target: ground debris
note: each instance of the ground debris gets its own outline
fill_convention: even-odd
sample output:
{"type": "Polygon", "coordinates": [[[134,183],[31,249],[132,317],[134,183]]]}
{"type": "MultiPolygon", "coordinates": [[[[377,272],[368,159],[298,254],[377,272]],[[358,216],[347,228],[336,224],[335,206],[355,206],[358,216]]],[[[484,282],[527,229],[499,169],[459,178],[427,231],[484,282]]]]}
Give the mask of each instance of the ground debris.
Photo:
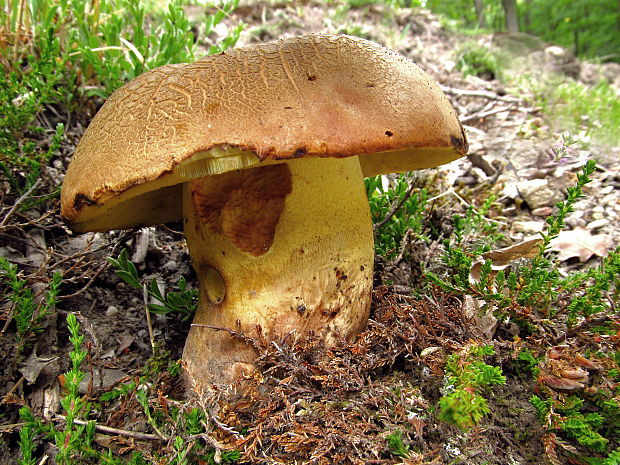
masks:
{"type": "Polygon", "coordinates": [[[475,330],[468,327],[459,300],[442,294],[422,300],[391,293],[388,287],[383,286],[375,290],[373,312],[367,328],[355,341],[328,348],[312,337],[302,340],[291,338],[274,344],[260,339],[252,342],[259,351],[258,365],[265,377],[252,379],[253,389],[244,389],[244,394],[219,406],[220,416],[231,427],[251,425],[245,437],[229,437],[229,442],[242,451],[247,463],[310,463],[323,464],[404,463],[392,454],[386,438],[389,434],[406,427],[409,431],[408,438],[426,451],[425,460],[432,460],[438,456],[423,434],[425,423],[418,415],[429,407],[428,395],[436,397],[442,374],[440,366],[426,366],[435,358],[419,356],[424,347],[435,346],[449,350],[462,345],[473,336],[475,330]]]}

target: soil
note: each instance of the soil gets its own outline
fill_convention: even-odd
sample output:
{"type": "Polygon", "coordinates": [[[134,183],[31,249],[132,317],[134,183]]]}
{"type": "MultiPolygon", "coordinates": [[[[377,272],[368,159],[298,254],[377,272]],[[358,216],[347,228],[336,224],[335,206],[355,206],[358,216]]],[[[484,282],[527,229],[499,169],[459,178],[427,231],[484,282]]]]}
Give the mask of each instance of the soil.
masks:
{"type": "MultiPolygon", "coordinates": [[[[568,223],[571,228],[583,227],[596,236],[606,236],[606,251],[620,244],[620,231],[613,226],[620,212],[619,148],[593,144],[577,151],[563,164],[552,163],[549,154],[562,130],[522,95],[514,94],[499,81],[462,76],[455,66],[455,52],[464,37],[444,29],[439,20],[426,10],[394,9],[380,4],[348,9],[331,3],[305,2],[252,2],[241,6],[226,22],[231,27],[240,20],[248,25],[238,45],[267,41],[296,34],[316,32],[351,33],[379,42],[410,58],[432,75],[443,87],[466,124],[471,147],[470,157],[417,176],[438,198],[429,219],[433,227],[431,243],[413,243],[400,261],[391,264],[377,257],[374,300],[370,325],[357,341],[326,349],[307,341],[292,341],[277,348],[263,341],[256,341],[265,378],[241,394],[186,402],[181,379],[170,376],[162,366],[180,358],[190,323],[177,315],[153,316],[152,327],[162,358],[153,358],[142,293],[121,281],[105,258],[127,249],[143,280],[154,278],[170,291],[181,276],[195,289],[197,285],[180,224],[122,232],[74,234],[61,222],[57,201],[47,201],[24,212],[14,212],[0,228],[0,254],[19,266],[36,293],[45,290],[54,270],[64,274],[59,304],[26,345],[20,344],[7,301],[4,317],[7,322],[0,337],[0,393],[5,397],[0,406],[0,463],[17,463],[18,454],[19,408],[26,404],[38,415],[57,422],[62,410],[58,401],[64,394],[62,374],[70,368],[68,332],[65,321],[68,312],[77,312],[89,354],[86,369],[94,383],[83,385],[83,393],[93,400],[102,392],[146,373],[154,388],[151,401],[176,405],[209,407],[214,445],[243,450],[245,463],[389,463],[539,464],[545,461],[544,431],[529,400],[537,386],[531,376],[515,371],[510,360],[514,328],[507,324],[489,332],[482,321],[467,312],[463,301],[436,291],[436,295],[415,296],[422,263],[430,270],[440,270],[441,240],[452,233],[451,216],[495,193],[502,208],[492,213],[506,235],[506,245],[532,237],[556,201],[545,197],[532,209],[523,195],[523,182],[543,178],[553,194],[569,183],[587,157],[599,160],[599,168],[585,198],[568,223]],[[444,385],[443,367],[446,356],[473,342],[495,344],[497,355],[488,362],[503,367],[507,382],[487,392],[490,413],[468,433],[437,420],[435,407],[444,385]],[[386,437],[398,430],[410,454],[408,459],[391,454],[386,437]]],[[[152,432],[134,399],[101,405],[91,416],[98,424],[130,431],[152,432]]],[[[92,108],[73,118],[60,153],[41,178],[48,192],[60,183],[79,137],[96,109],[92,108]]],[[[136,449],[148,456],[169,451],[171,442],[130,440],[122,435],[100,435],[96,440],[99,447],[112,447],[120,456],[136,449]]],[[[53,443],[39,439],[36,453],[54,463],[53,443]]],[[[18,199],[5,184],[1,203],[3,216],[18,199]]],[[[545,50],[546,44],[537,43],[516,53],[526,57],[545,50]]],[[[569,270],[591,265],[597,257],[589,261],[567,260],[562,266],[569,270]]],[[[567,67],[558,63],[549,58],[548,73],[562,73],[567,67]]],[[[191,6],[187,14],[198,19],[204,10],[191,6]]],[[[45,110],[51,126],[60,111],[45,110]]],[[[502,37],[483,36],[481,42],[496,44],[502,37]]],[[[571,73],[581,63],[569,57],[571,73]]]]}

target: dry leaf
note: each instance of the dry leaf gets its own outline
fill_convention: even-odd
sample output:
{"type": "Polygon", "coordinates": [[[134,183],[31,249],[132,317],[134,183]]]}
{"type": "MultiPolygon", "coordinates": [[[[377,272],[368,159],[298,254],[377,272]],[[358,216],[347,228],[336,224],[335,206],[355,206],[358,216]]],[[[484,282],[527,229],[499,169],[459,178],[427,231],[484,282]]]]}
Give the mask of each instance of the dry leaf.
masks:
{"type": "Polygon", "coordinates": [[[569,378],[563,378],[551,376],[546,376],[544,375],[539,378],[544,384],[553,389],[557,391],[564,392],[580,389],[586,387],[582,383],[569,378]]]}
{"type": "Polygon", "coordinates": [[[466,294],[463,301],[463,314],[466,318],[475,320],[486,338],[490,340],[494,335],[498,325],[498,320],[494,317],[493,312],[494,306],[489,306],[486,310],[484,314],[481,314],[480,309],[484,302],[466,294]]]}
{"type": "Polygon", "coordinates": [[[19,368],[19,371],[24,377],[29,384],[34,384],[39,376],[42,370],[48,365],[59,358],[55,356],[53,357],[44,358],[38,357],[34,350],[19,368]]]}
{"type": "Polygon", "coordinates": [[[611,244],[610,238],[606,235],[592,235],[591,232],[582,227],[578,227],[569,231],[562,231],[551,243],[551,249],[558,252],[558,260],[564,261],[574,257],[579,257],[581,262],[585,262],[595,255],[602,257],[607,255],[611,244]]]}
{"type": "Polygon", "coordinates": [[[566,345],[557,345],[549,348],[546,352],[545,360],[541,365],[541,372],[538,380],[556,391],[567,392],[586,387],[589,382],[589,373],[586,369],[598,370],[602,367],[595,361],[587,359],[566,345]]]}
{"type": "MultiPolygon", "coordinates": [[[[494,277],[499,271],[503,271],[510,266],[510,263],[518,259],[527,258],[532,258],[538,254],[538,247],[543,239],[535,238],[518,243],[508,247],[487,252],[478,257],[472,266],[470,272],[470,282],[475,283],[480,280],[482,266],[487,260],[491,260],[491,276],[494,277]]],[[[497,320],[493,315],[493,306],[489,307],[484,315],[479,315],[480,303],[472,297],[466,296],[464,303],[464,314],[470,318],[474,317],[478,323],[484,335],[490,340],[493,336],[497,327],[497,320]]]]}
{"type": "Polygon", "coordinates": [[[538,253],[538,246],[543,239],[535,238],[524,241],[505,248],[490,251],[485,253],[478,257],[476,261],[473,265],[470,274],[471,279],[476,282],[479,281],[481,269],[486,260],[491,260],[492,264],[492,270],[496,272],[506,269],[510,263],[518,259],[525,258],[534,258],[538,253]]]}

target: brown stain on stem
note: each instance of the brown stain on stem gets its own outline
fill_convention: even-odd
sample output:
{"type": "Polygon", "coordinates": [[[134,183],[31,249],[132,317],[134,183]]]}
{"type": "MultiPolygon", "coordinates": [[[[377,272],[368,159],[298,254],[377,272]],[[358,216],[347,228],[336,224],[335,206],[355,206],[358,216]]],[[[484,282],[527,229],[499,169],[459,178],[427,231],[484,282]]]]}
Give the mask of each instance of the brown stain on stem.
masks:
{"type": "Polygon", "coordinates": [[[277,224],[284,207],[286,196],[292,192],[292,174],[287,164],[277,164],[246,170],[240,170],[215,176],[211,176],[192,181],[192,198],[194,209],[202,224],[206,225],[207,229],[215,233],[223,233],[237,248],[254,256],[260,256],[267,252],[272,245],[277,224]]]}

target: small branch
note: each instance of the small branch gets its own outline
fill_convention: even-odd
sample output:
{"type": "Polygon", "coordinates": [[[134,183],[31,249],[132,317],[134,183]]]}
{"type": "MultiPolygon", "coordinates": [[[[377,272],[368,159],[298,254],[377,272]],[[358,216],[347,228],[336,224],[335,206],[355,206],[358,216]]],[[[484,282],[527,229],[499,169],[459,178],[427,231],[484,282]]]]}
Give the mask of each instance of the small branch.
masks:
{"type": "MultiPolygon", "coordinates": [[[[4,402],[4,399],[6,399],[16,391],[23,383],[25,379],[26,378],[22,375],[20,378],[11,388],[4,396],[3,400],[0,404],[4,402]]],[[[3,328],[2,333],[4,332],[5,328],[3,328]]],[[[12,321],[9,318],[8,321],[12,321]]]]}
{"type": "MultiPolygon", "coordinates": [[[[451,187],[451,188],[429,199],[428,198],[428,203],[434,202],[436,200],[447,195],[454,195],[461,204],[466,207],[472,206],[465,200],[451,187]]],[[[505,226],[507,226],[507,223],[502,221],[491,218],[485,217],[487,221],[505,226]]]]}
{"type": "Polygon", "coordinates": [[[405,194],[399,201],[394,203],[391,208],[387,215],[384,217],[382,221],[378,223],[373,225],[373,231],[375,231],[388,222],[404,204],[411,196],[415,187],[416,183],[412,182],[405,194]]]}
{"type": "MultiPolygon", "coordinates": [[[[119,429],[105,426],[97,424],[95,424],[95,430],[105,433],[118,435],[122,436],[131,437],[140,440],[168,440],[165,437],[153,434],[143,433],[119,429]]],[[[79,425],[86,425],[88,422],[82,420],[74,419],[73,422],[79,425]]],[[[66,421],[66,417],[59,415],[54,418],[58,420],[66,421]]]]}
{"type": "Polygon", "coordinates": [[[104,262],[95,272],[89,279],[89,280],[82,288],[75,292],[71,294],[64,295],[58,296],[58,300],[60,301],[69,299],[74,298],[86,291],[92,284],[97,277],[105,270],[109,267],[109,263],[104,262]]]}
{"type": "Polygon", "coordinates": [[[488,91],[484,90],[476,90],[460,89],[443,86],[440,86],[443,92],[450,95],[459,96],[464,96],[479,97],[513,103],[519,103],[523,101],[515,97],[501,96],[493,92],[488,91]]]}
{"type": "Polygon", "coordinates": [[[453,195],[466,207],[470,207],[470,204],[466,201],[451,187],[451,188],[446,191],[442,192],[442,193],[427,200],[428,204],[444,196],[449,195],[453,195]]]}
{"type": "Polygon", "coordinates": [[[461,123],[465,123],[473,120],[482,119],[492,115],[508,111],[509,111],[514,107],[506,106],[507,107],[502,107],[491,110],[476,113],[460,118],[461,123]]]}
{"type": "Polygon", "coordinates": [[[27,425],[24,421],[23,423],[19,423],[4,425],[0,425],[0,433],[11,433],[17,429],[21,429],[23,427],[27,425]]]}
{"type": "Polygon", "coordinates": [[[230,329],[232,328],[214,326],[210,325],[193,323],[192,322],[191,327],[198,327],[205,328],[217,331],[223,331],[228,333],[231,337],[239,339],[253,347],[258,350],[262,347],[259,341],[247,335],[242,331],[240,329],[236,330],[230,329]]]}
{"type": "Polygon", "coordinates": [[[461,123],[463,124],[473,120],[479,119],[483,119],[489,116],[500,113],[508,111],[515,110],[519,112],[529,113],[533,113],[540,110],[540,108],[534,107],[533,108],[523,107],[505,106],[507,107],[502,107],[491,110],[485,111],[480,112],[460,118],[461,123]]]}
{"type": "Polygon", "coordinates": [[[150,315],[150,311],[148,305],[148,293],[147,286],[143,284],[143,294],[145,309],[146,318],[149,336],[150,342],[152,350],[154,356],[156,351],[155,347],[155,343],[153,330],[150,315]]]}
{"type": "Polygon", "coordinates": [[[388,264],[385,269],[390,270],[396,267],[401,261],[403,259],[406,247],[410,244],[411,237],[413,234],[412,228],[408,228],[400,243],[399,253],[397,257],[388,264]]]}
{"type": "Polygon", "coordinates": [[[13,206],[5,216],[3,220],[0,223],[0,227],[4,227],[10,218],[15,212],[21,203],[28,198],[34,189],[36,189],[41,182],[41,178],[39,178],[23,195],[19,197],[13,206]]]}

